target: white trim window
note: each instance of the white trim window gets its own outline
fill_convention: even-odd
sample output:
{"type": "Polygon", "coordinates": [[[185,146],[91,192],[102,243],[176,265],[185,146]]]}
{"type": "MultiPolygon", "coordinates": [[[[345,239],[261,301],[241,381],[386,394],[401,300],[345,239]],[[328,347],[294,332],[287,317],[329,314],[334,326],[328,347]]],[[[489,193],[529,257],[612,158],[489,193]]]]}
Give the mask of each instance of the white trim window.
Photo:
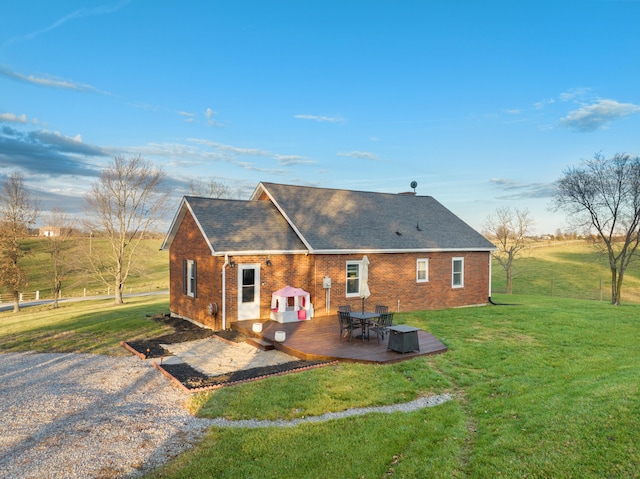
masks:
{"type": "Polygon", "coordinates": [[[429,277],[428,258],[420,258],[416,260],[416,282],[420,283],[429,281],[429,277]]]}
{"type": "Polygon", "coordinates": [[[186,294],[191,297],[196,297],[197,293],[196,284],[197,279],[196,278],[196,264],[195,260],[186,260],[186,294]]]}
{"type": "Polygon", "coordinates": [[[452,260],[452,288],[460,288],[464,287],[464,257],[453,257],[452,260]]]}
{"type": "Polygon", "coordinates": [[[360,291],[360,287],[361,261],[347,261],[346,266],[346,297],[359,297],[360,291]]]}

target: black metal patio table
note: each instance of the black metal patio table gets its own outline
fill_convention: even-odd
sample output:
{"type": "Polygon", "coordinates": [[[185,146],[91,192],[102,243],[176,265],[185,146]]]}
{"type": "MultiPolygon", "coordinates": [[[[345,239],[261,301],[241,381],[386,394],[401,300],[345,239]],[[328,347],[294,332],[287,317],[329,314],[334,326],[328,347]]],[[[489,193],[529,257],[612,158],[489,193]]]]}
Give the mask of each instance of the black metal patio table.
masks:
{"type": "Polygon", "coordinates": [[[367,327],[369,322],[380,317],[380,313],[370,312],[351,312],[350,315],[351,317],[360,321],[362,334],[356,337],[360,338],[364,341],[366,334],[366,339],[369,339],[368,329],[367,327]]]}

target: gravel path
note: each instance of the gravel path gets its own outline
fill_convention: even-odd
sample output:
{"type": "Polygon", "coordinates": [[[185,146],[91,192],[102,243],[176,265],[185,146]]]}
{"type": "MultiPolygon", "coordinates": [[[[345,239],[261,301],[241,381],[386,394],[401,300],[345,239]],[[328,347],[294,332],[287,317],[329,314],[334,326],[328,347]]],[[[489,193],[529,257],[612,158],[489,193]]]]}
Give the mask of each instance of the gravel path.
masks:
{"type": "Polygon", "coordinates": [[[136,477],[157,467],[195,444],[210,426],[227,427],[290,427],[305,422],[315,422],[375,412],[411,411],[440,404],[451,399],[449,395],[421,398],[408,403],[372,408],[361,408],[288,421],[204,419],[193,417],[182,406],[189,395],[176,388],[147,361],[142,361],[136,357],[112,357],[82,354],[0,353],[0,479],[53,478],[79,479],[90,478],[125,478],[136,477]]]}
{"type": "Polygon", "coordinates": [[[10,353],[0,355],[0,478],[111,478],[134,477],[152,469],[191,446],[203,435],[212,421],[193,417],[181,406],[188,395],[176,388],[150,364],[135,357],[111,357],[82,354],[56,354],[10,353]]]}

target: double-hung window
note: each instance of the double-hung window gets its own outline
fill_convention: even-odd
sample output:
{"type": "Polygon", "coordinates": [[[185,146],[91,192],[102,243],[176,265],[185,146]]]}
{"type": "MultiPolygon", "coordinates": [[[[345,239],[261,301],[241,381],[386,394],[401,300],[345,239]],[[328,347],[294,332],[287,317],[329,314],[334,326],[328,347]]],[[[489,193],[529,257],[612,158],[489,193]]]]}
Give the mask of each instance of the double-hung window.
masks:
{"type": "Polygon", "coordinates": [[[416,264],[416,282],[420,283],[429,281],[428,268],[428,259],[425,258],[421,259],[417,259],[416,264]]]}
{"type": "Polygon", "coordinates": [[[183,265],[183,292],[188,296],[193,297],[197,297],[197,266],[195,260],[184,260],[183,265]]]}
{"type": "Polygon", "coordinates": [[[464,287],[464,258],[460,257],[453,257],[452,260],[452,288],[460,288],[464,287]]]}
{"type": "Polygon", "coordinates": [[[347,261],[346,268],[346,297],[354,297],[359,296],[360,284],[361,261],[347,261]]]}

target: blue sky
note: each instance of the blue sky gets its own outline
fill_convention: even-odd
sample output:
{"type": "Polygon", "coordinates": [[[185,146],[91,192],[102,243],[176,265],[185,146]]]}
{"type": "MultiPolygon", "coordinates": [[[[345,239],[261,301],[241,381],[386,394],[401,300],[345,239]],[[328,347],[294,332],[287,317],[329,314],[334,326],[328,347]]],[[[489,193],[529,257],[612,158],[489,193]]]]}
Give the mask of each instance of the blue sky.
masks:
{"type": "Polygon", "coordinates": [[[177,195],[186,194],[189,180],[214,178],[249,195],[260,181],[388,192],[408,191],[411,180],[418,181],[417,194],[433,196],[479,231],[498,206],[529,208],[540,234],[566,228],[563,214],[549,212],[551,186],[564,169],[600,152],[608,157],[616,153],[640,154],[640,1],[587,0],[569,1],[331,1],[184,1],[138,0],[58,1],[1,1],[0,12],[0,178],[19,170],[45,210],[57,205],[72,215],[82,211],[82,196],[114,155],[140,155],[163,166],[177,195]]]}

